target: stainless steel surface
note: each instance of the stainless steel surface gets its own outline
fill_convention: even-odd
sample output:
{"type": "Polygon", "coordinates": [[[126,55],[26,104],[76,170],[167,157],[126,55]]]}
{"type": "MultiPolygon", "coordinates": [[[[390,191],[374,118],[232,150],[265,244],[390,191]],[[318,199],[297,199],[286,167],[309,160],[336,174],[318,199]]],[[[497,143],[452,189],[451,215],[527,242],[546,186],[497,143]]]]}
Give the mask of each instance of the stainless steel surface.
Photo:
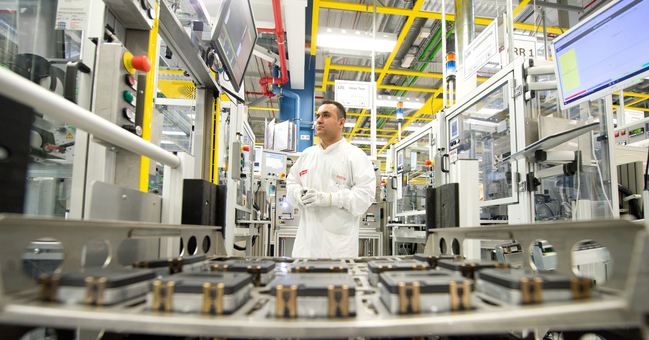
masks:
{"type": "MultiPolygon", "coordinates": [[[[529,256],[527,245],[537,238],[550,239],[560,260],[557,272],[570,274],[570,252],[574,242],[584,239],[596,239],[606,246],[617,265],[610,282],[597,286],[597,297],[584,301],[523,306],[488,304],[479,299],[475,310],[469,312],[425,314],[404,316],[390,314],[381,301],[377,289],[368,285],[366,261],[377,258],[344,259],[357,283],[357,317],[348,320],[312,319],[283,320],[268,317],[267,295],[255,290],[250,301],[232,315],[215,317],[175,313],[156,313],[145,310],[143,305],[130,302],[110,307],[96,307],[48,304],[34,301],[29,295],[12,294],[8,298],[4,311],[0,313],[0,323],[63,327],[83,327],[87,329],[104,329],[117,332],[193,336],[209,336],[259,338],[280,337],[303,338],[423,336],[428,334],[443,335],[484,334],[504,332],[514,329],[543,330],[582,330],[633,327],[643,327],[644,314],[647,310],[646,297],[637,295],[646,291],[649,264],[642,256],[646,256],[648,239],[644,226],[626,221],[613,220],[584,223],[538,224],[522,226],[491,227],[437,230],[430,236],[429,244],[436,244],[433,239],[439,237],[463,239],[467,238],[510,239],[515,238],[520,241],[525,255],[529,256]]],[[[35,227],[33,219],[20,224],[18,219],[8,220],[4,218],[0,223],[5,233],[11,228],[16,236],[20,233],[19,228],[27,228],[24,236],[36,229],[64,231],[70,222],[59,221],[44,227],[35,227]]],[[[8,261],[6,254],[21,247],[3,241],[3,269],[8,261]]],[[[3,275],[7,286],[14,286],[19,277],[3,275]]],[[[405,259],[392,257],[392,260],[405,259]]]]}
{"type": "Polygon", "coordinates": [[[143,9],[139,1],[125,0],[104,0],[104,2],[113,14],[118,17],[123,26],[128,29],[147,30],[151,30],[153,26],[153,20],[148,17],[147,10],[143,9]]]}
{"type": "Polygon", "coordinates": [[[599,127],[600,123],[593,123],[578,127],[568,131],[546,137],[546,138],[535,143],[516,153],[509,157],[505,158],[502,162],[507,162],[517,160],[526,157],[530,157],[534,155],[535,151],[540,149],[544,150],[548,150],[553,148],[593,130],[599,127]]]}
{"type": "Polygon", "coordinates": [[[0,68],[0,94],[33,108],[38,112],[59,120],[73,123],[76,128],[85,130],[103,141],[142,155],[175,168],[181,163],[178,157],[160,148],[90,112],[36,84],[4,68],[0,68]]]}
{"type": "Polygon", "coordinates": [[[34,290],[37,286],[36,281],[23,274],[21,255],[31,242],[43,238],[53,239],[60,242],[64,250],[65,258],[63,263],[59,270],[63,272],[71,272],[80,269],[84,252],[82,247],[91,240],[101,240],[106,244],[109,251],[109,259],[106,268],[116,268],[133,263],[124,260],[123,256],[126,251],[130,250],[135,257],[129,256],[131,260],[138,261],[151,260],[151,258],[138,258],[137,253],[150,253],[148,249],[144,250],[130,247],[134,240],[140,240],[148,238],[158,238],[172,233],[179,236],[184,240],[185,248],[193,236],[196,240],[198,245],[195,254],[220,255],[224,254],[223,240],[220,227],[213,227],[186,225],[168,225],[153,223],[129,222],[113,222],[92,220],[74,221],[60,219],[28,218],[18,215],[6,215],[0,214],[0,230],[3,236],[0,240],[0,265],[5,294],[14,294],[20,292],[34,290]],[[210,246],[207,252],[203,252],[201,245],[206,236],[209,240],[210,246]]]}
{"type": "Polygon", "coordinates": [[[159,32],[162,38],[172,50],[175,56],[179,58],[199,87],[214,90],[218,89],[214,78],[202,59],[199,56],[198,50],[194,45],[181,24],[169,7],[164,1],[159,4],[160,11],[159,16],[159,32]]]}
{"type": "MultiPolygon", "coordinates": [[[[554,134],[585,126],[588,122],[551,117],[540,116],[538,126],[539,138],[543,139],[554,134]]],[[[582,160],[584,165],[590,165],[592,156],[591,147],[592,149],[591,136],[589,133],[585,133],[574,139],[566,141],[550,149],[544,149],[544,151],[581,151],[582,160]]]]}
{"type": "Polygon", "coordinates": [[[102,182],[94,182],[91,189],[89,219],[131,221],[160,223],[161,219],[162,197],[161,196],[102,182]]]}
{"type": "MultiPolygon", "coordinates": [[[[646,260],[648,237],[643,225],[617,220],[582,223],[563,223],[494,227],[438,229],[429,237],[429,245],[435,244],[434,239],[440,237],[462,241],[466,238],[509,239],[516,238],[521,244],[525,255],[529,256],[528,244],[537,239],[548,239],[555,248],[560,262],[556,272],[571,274],[570,252],[574,243],[584,239],[594,239],[608,248],[617,266],[610,282],[597,286],[594,298],[583,301],[523,306],[487,303],[478,297],[475,311],[455,313],[436,313],[403,316],[390,314],[381,301],[377,289],[368,285],[366,262],[375,258],[344,259],[357,284],[356,304],[357,316],[346,320],[299,318],[295,320],[285,320],[268,317],[268,295],[257,289],[253,292],[251,300],[232,315],[220,316],[151,312],[133,301],[109,307],[99,307],[51,304],[33,301],[36,293],[27,291],[36,285],[21,274],[8,269],[20,254],[22,242],[38,235],[35,231],[48,232],[60,239],[68,252],[64,265],[65,271],[76,269],[67,267],[70,262],[78,267],[79,260],[73,257],[81,248],[70,249],[68,242],[88,235],[106,232],[108,227],[117,232],[127,232],[132,228],[148,228],[145,224],[127,225],[104,224],[92,227],[88,222],[79,222],[46,220],[48,224],[38,227],[35,220],[3,217],[0,221],[0,228],[12,239],[4,238],[0,241],[0,249],[5,287],[12,287],[10,296],[5,296],[5,309],[0,314],[0,323],[68,328],[84,327],[89,330],[101,330],[126,333],[190,336],[208,336],[258,338],[290,337],[295,338],[400,337],[435,335],[456,335],[506,333],[511,330],[583,330],[634,327],[643,328],[648,298],[639,294],[646,293],[649,264],[646,260]]],[[[177,228],[169,226],[155,226],[160,229],[177,228]]],[[[390,257],[393,261],[411,257],[390,257]]],[[[427,247],[427,253],[435,250],[427,247]]]]}

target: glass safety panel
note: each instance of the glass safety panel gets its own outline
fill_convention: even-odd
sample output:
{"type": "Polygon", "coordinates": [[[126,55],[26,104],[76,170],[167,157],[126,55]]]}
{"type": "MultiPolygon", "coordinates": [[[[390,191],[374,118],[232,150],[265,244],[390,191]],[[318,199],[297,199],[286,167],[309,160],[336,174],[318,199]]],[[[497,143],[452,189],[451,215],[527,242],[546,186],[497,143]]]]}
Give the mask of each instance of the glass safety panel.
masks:
{"type": "Polygon", "coordinates": [[[479,159],[479,195],[482,206],[510,203],[514,201],[513,193],[512,164],[502,160],[511,155],[514,136],[511,130],[513,123],[510,112],[512,106],[509,82],[504,82],[484,96],[466,108],[458,115],[449,120],[450,147],[452,152],[457,151],[459,159],[479,159]]]}
{"type": "Polygon", "coordinates": [[[165,99],[164,101],[160,100],[156,100],[156,107],[160,114],[160,120],[162,123],[162,127],[160,130],[160,147],[169,151],[180,151],[193,154],[192,145],[192,128],[194,124],[195,114],[195,107],[193,102],[185,103],[186,100],[165,99]]]}
{"type": "MultiPolygon", "coordinates": [[[[78,70],[73,67],[67,68],[68,63],[75,63],[81,60],[82,45],[84,32],[80,30],[67,30],[56,22],[57,8],[57,1],[43,0],[28,1],[20,0],[3,1],[0,10],[0,66],[10,70],[15,73],[52,92],[76,102],[78,89],[73,86],[65,86],[66,77],[78,77],[78,70]]],[[[23,213],[29,215],[67,217],[70,210],[73,157],[75,153],[76,129],[73,122],[59,121],[47,116],[47,112],[35,112],[33,117],[27,117],[28,121],[33,122],[29,132],[29,146],[28,155],[14,153],[15,157],[28,157],[24,191],[23,213]]],[[[10,112],[11,115],[31,115],[31,112],[10,112]]]]}
{"type": "Polygon", "coordinates": [[[430,172],[425,165],[425,161],[431,159],[431,132],[429,130],[420,135],[421,136],[404,147],[397,150],[398,166],[398,176],[400,180],[400,194],[397,203],[397,213],[402,214],[413,213],[425,211],[425,189],[429,182],[430,177],[430,172]]]}

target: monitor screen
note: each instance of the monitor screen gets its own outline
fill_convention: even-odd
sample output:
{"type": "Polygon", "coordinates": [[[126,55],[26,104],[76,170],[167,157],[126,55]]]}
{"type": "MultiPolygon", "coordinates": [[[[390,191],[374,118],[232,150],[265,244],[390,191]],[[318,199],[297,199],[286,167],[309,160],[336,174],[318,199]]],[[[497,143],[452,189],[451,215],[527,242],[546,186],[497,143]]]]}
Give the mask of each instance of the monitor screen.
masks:
{"type": "Polygon", "coordinates": [[[267,168],[280,170],[284,169],[284,156],[282,155],[268,153],[264,156],[266,156],[265,161],[265,165],[267,168]]]}
{"type": "Polygon", "coordinates": [[[239,92],[245,71],[252,54],[258,37],[251,7],[249,0],[224,0],[221,7],[220,17],[212,32],[212,46],[216,51],[222,64],[223,69],[235,91],[239,92]]]}
{"type": "Polygon", "coordinates": [[[649,75],[649,21],[646,16],[649,11],[649,1],[633,0],[621,0],[605,7],[583,22],[560,36],[551,43],[560,99],[561,109],[566,109],[586,101],[599,98],[621,90],[649,75]]]}

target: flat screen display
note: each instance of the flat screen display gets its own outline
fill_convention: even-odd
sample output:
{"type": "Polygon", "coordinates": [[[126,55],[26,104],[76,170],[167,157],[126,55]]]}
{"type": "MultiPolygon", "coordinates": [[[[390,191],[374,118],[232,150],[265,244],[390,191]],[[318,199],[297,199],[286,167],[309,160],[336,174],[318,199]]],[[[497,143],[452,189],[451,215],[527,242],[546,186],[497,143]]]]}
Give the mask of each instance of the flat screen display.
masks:
{"type": "Polygon", "coordinates": [[[561,109],[566,109],[586,101],[599,98],[621,90],[649,75],[649,21],[647,17],[649,10],[649,1],[633,0],[620,0],[603,8],[585,21],[560,36],[552,42],[553,61],[555,65],[555,72],[558,82],[561,109]]]}
{"type": "Polygon", "coordinates": [[[282,170],[284,169],[284,157],[281,155],[279,155],[267,153],[266,155],[265,164],[266,167],[271,169],[282,170]]]}
{"type": "Polygon", "coordinates": [[[219,19],[212,32],[212,47],[215,48],[227,76],[235,91],[239,92],[245,71],[247,67],[256,43],[258,37],[251,7],[249,0],[225,0],[222,4],[219,19]]]}

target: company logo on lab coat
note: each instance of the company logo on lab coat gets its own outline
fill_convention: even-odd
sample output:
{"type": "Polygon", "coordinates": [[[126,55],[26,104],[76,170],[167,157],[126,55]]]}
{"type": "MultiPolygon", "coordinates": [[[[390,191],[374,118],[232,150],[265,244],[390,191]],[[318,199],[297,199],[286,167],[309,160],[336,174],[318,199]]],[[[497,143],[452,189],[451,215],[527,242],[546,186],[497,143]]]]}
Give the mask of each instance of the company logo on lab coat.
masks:
{"type": "Polygon", "coordinates": [[[307,172],[307,170],[304,170],[300,172],[299,175],[300,177],[306,174],[307,172]]]}
{"type": "Polygon", "coordinates": [[[335,176],[339,179],[344,180],[346,180],[346,178],[342,176],[339,175],[335,176]]]}

